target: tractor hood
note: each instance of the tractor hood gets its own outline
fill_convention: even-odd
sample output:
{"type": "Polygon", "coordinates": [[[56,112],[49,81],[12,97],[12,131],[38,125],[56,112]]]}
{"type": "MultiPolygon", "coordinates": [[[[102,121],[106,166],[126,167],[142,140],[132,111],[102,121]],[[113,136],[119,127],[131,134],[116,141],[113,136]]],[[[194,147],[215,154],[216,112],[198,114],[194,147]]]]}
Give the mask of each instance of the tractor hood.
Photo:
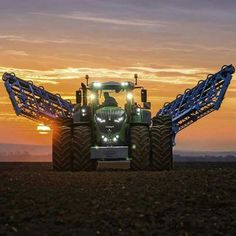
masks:
{"type": "Polygon", "coordinates": [[[100,139],[102,143],[107,144],[113,144],[113,142],[118,142],[118,140],[120,135],[119,134],[123,126],[126,121],[127,117],[125,110],[121,108],[117,107],[104,107],[97,110],[94,117],[96,125],[97,128],[100,134],[100,139]]]}

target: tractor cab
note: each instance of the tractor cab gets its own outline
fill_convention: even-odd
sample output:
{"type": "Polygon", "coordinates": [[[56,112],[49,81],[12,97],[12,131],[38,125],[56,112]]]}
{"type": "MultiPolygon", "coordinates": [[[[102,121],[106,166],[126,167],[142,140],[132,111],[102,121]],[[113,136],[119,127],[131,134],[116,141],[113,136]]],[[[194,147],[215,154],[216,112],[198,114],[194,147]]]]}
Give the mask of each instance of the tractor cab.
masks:
{"type": "Polygon", "coordinates": [[[101,146],[113,146],[128,145],[128,131],[131,124],[141,124],[149,126],[151,123],[150,103],[147,102],[147,93],[144,88],[136,86],[135,83],[126,81],[120,82],[111,81],[109,82],[93,82],[88,85],[82,84],[81,90],[77,92],[77,100],[78,104],[75,106],[74,115],[74,123],[88,122],[93,124],[96,135],[94,145],[101,146]],[[141,89],[141,92],[136,102],[136,97],[137,93],[133,93],[135,89],[141,89]],[[143,107],[138,103],[143,103],[143,107]]]}
{"type": "MultiPolygon", "coordinates": [[[[106,107],[115,107],[119,108],[124,109],[128,116],[131,118],[132,114],[136,109],[140,112],[141,109],[150,110],[151,106],[151,102],[147,102],[147,90],[140,86],[136,86],[137,82],[135,83],[126,81],[120,82],[111,81],[109,82],[93,82],[86,85],[82,82],[80,90],[76,91],[76,104],[74,108],[74,114],[81,109],[83,114],[86,109],[91,111],[88,113],[95,114],[97,110],[106,107]],[[140,95],[133,91],[138,89],[141,91],[140,95]]],[[[80,114],[82,115],[81,120],[78,120],[78,115],[74,122],[79,122],[88,118],[84,113],[84,115],[80,114]]]]}
{"type": "Polygon", "coordinates": [[[91,105],[95,110],[104,107],[119,107],[125,109],[126,104],[132,104],[133,102],[133,94],[132,92],[135,87],[135,85],[131,82],[123,82],[121,83],[117,82],[112,81],[108,82],[103,82],[105,83],[95,82],[91,83],[88,88],[90,92],[89,101],[91,105]]]}

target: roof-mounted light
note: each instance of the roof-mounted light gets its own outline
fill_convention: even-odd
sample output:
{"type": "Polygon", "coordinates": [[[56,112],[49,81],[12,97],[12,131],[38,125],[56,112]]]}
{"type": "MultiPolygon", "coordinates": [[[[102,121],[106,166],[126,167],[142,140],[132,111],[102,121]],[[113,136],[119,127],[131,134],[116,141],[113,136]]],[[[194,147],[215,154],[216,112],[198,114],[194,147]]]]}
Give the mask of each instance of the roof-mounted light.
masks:
{"type": "Polygon", "coordinates": [[[127,82],[123,82],[120,84],[124,87],[127,87],[129,83],[127,82]]]}
{"type": "Polygon", "coordinates": [[[99,88],[103,85],[99,82],[94,82],[93,85],[95,88],[99,88]]]}

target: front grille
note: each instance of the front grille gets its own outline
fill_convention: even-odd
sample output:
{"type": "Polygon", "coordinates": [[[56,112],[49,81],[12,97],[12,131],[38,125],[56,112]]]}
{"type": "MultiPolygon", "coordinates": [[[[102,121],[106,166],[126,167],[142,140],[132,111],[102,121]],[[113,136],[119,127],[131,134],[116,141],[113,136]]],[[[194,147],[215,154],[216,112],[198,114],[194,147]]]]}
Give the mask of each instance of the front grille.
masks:
{"type": "Polygon", "coordinates": [[[126,119],[126,115],[124,110],[120,108],[114,107],[107,108],[106,106],[106,108],[102,108],[97,110],[95,114],[95,121],[101,133],[114,133],[119,132],[122,126],[126,119]],[[123,116],[123,120],[118,123],[114,121],[122,118],[123,116]],[[99,118],[102,122],[100,122],[98,120],[99,118]]]}

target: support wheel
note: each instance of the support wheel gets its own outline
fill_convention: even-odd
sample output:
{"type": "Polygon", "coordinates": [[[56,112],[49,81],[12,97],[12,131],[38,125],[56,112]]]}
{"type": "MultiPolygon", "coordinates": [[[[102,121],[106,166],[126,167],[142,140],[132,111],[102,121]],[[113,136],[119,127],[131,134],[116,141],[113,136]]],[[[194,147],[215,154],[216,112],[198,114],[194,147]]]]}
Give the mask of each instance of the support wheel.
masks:
{"type": "Polygon", "coordinates": [[[97,161],[95,160],[91,160],[90,157],[90,150],[92,143],[92,135],[91,128],[87,126],[76,126],[78,127],[74,127],[73,134],[73,170],[78,171],[89,171],[96,170],[97,165],[97,161]]]}
{"type": "Polygon", "coordinates": [[[150,162],[150,141],[149,128],[146,126],[132,126],[130,132],[130,155],[132,159],[131,162],[131,169],[134,170],[146,170],[149,168],[150,162]]]}
{"type": "Polygon", "coordinates": [[[53,135],[52,154],[52,159],[53,169],[59,171],[68,171],[72,170],[72,143],[71,128],[66,126],[58,126],[53,129],[53,135]]]}

